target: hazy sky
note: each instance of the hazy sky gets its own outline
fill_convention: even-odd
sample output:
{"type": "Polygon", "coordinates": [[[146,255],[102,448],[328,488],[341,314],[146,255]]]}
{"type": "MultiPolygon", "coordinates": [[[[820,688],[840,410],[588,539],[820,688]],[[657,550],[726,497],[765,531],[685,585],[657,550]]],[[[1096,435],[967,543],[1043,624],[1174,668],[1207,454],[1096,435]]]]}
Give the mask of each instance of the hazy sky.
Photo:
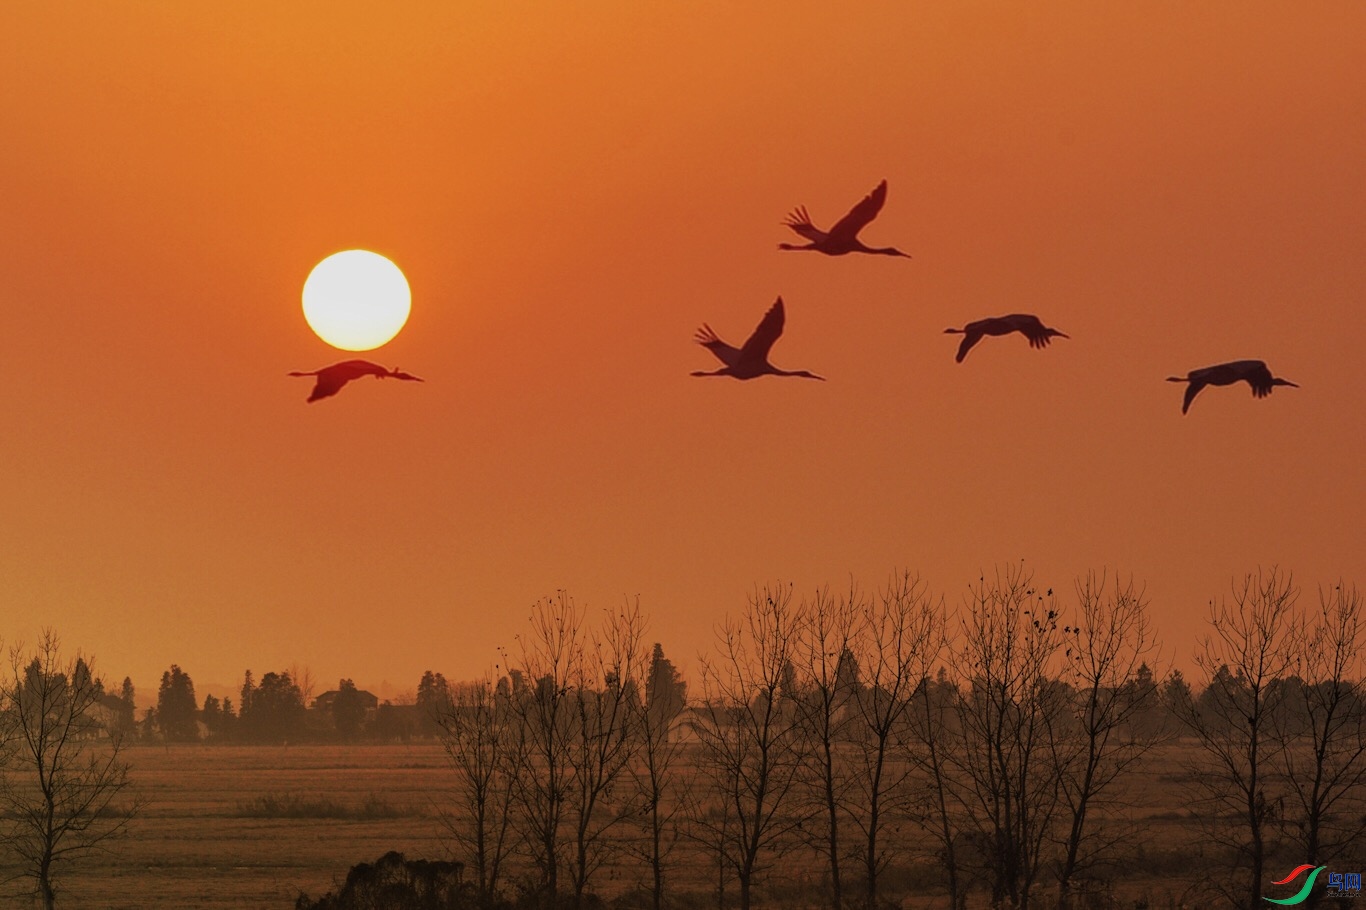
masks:
{"type": "Polygon", "coordinates": [[[148,694],[172,661],[203,686],[301,663],[323,681],[414,686],[424,668],[473,677],[521,627],[531,603],[561,587],[593,611],[639,595],[657,640],[687,669],[757,582],[876,586],[896,567],[917,570],[953,604],[981,570],[1025,558],[1040,583],[1068,591],[1076,574],[1105,566],[1145,582],[1167,650],[1186,662],[1209,601],[1258,564],[1292,568],[1310,600],[1319,581],[1366,580],[1366,415],[1359,355],[1366,345],[1366,5],[1355,3],[595,3],[18,3],[0,5],[0,628],[7,645],[49,626],[148,694]],[[313,336],[300,313],[300,287],[318,259],[354,246],[391,256],[412,283],[413,315],[401,335],[370,357],[426,377],[425,385],[361,380],[335,398],[306,406],[309,383],[284,374],[346,358],[313,336]],[[827,226],[885,177],[889,201],[862,239],[910,251],[913,260],[778,252],[784,214],[800,203],[827,226]],[[694,379],[718,364],[691,337],[703,320],[738,345],[780,293],[788,320],[772,361],[830,379],[694,379]],[[1245,385],[1204,391],[1185,418],[1170,374],[1237,358],[1258,358],[1302,386],[1254,401],[1245,385]],[[1072,336],[1036,352],[1019,336],[984,341],[961,366],[945,326],[1026,311],[1072,336]]]}

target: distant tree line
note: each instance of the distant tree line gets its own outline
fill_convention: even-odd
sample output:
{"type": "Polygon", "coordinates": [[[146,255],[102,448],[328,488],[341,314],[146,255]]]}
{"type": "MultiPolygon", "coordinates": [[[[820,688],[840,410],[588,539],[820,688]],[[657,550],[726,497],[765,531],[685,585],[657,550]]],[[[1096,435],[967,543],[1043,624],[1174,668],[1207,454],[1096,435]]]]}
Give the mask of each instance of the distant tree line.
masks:
{"type": "Polygon", "coordinates": [[[638,862],[655,910],[671,903],[682,842],[694,877],[697,855],[708,857],[716,906],[749,908],[774,892],[776,869],[799,869],[824,906],[880,908],[908,896],[907,885],[886,878],[895,861],[917,855],[932,861],[947,905],[963,910],[972,898],[995,908],[1102,906],[1118,859],[1146,847],[1127,808],[1129,779],[1157,749],[1180,737],[1196,757],[1183,771],[1187,798],[1213,848],[1190,898],[1195,906],[1259,907],[1271,866],[1351,860],[1366,844],[1366,696],[1362,686],[1362,599],[1350,585],[1321,590],[1317,609],[1302,610],[1290,575],[1274,569],[1238,581],[1231,600],[1210,604],[1210,635],[1200,643],[1198,697],[1178,671],[1162,671],[1147,598],[1134,582],[1095,572],[1076,580],[1068,597],[1037,585],[1022,566],[1009,566],[976,581],[955,613],[915,575],[899,574],[874,592],[817,590],[801,598],[786,584],[757,588],[742,611],[722,622],[693,695],[658,645],[644,649],[645,620],[635,603],[590,622],[565,592],[536,603],[518,645],[478,681],[444,687],[443,737],[458,783],[446,822],[483,904],[588,907],[600,870],[638,862]]]}
{"type": "MultiPolygon", "coordinates": [[[[636,866],[644,883],[637,904],[676,906],[684,862],[695,881],[701,856],[716,906],[748,909],[796,887],[805,903],[873,910],[926,890],[892,874],[911,856],[929,860],[947,906],[1069,910],[1112,905],[1104,889],[1118,862],[1149,848],[1128,808],[1133,776],[1159,748],[1179,738],[1189,761],[1178,782],[1208,847],[1184,904],[1258,908],[1273,871],[1359,860],[1366,843],[1366,634],[1359,591],[1345,582],[1319,589],[1316,605],[1305,605],[1290,575],[1275,568],[1247,575],[1208,609],[1209,633],[1197,644],[1195,686],[1163,665],[1142,586],[1099,572],[1076,579],[1067,596],[1037,584],[1023,566],[1007,566],[972,584],[954,611],[915,574],[896,574],[878,589],[816,590],[800,597],[789,584],[757,586],[741,610],[724,619],[691,687],[657,643],[646,648],[646,620],[637,602],[590,619],[564,591],[535,603],[527,628],[480,679],[456,683],[427,670],[408,704],[382,703],[348,679],[315,697],[311,673],[296,668],[245,676],[237,698],[197,698],[191,676],[174,663],[161,677],[155,706],[136,719],[132,680],[110,691],[85,657],[65,658],[52,631],[30,649],[14,648],[0,686],[0,846],[47,909],[55,906],[59,873],[82,854],[124,833],[138,806],[129,791],[125,744],[133,741],[279,743],[437,738],[449,757],[455,783],[442,821],[458,851],[461,902],[530,908],[591,907],[606,870],[636,866]]],[[[1302,906],[1322,905],[1320,888],[1302,906]]]]}

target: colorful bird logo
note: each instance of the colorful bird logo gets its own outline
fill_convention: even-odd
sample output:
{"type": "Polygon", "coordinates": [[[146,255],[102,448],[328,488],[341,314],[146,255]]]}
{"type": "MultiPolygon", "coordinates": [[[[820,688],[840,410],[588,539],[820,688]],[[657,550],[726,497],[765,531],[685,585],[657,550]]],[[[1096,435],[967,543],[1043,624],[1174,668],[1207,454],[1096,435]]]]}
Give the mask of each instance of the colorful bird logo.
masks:
{"type": "Polygon", "coordinates": [[[1288,883],[1307,870],[1313,869],[1301,889],[1291,897],[1283,899],[1278,899],[1267,897],[1262,898],[1271,903],[1281,905],[1298,905],[1306,900],[1313,886],[1318,874],[1326,867],[1322,866],[1314,867],[1309,864],[1304,864],[1295,868],[1284,878],[1271,884],[1280,885],[1288,883]]]}

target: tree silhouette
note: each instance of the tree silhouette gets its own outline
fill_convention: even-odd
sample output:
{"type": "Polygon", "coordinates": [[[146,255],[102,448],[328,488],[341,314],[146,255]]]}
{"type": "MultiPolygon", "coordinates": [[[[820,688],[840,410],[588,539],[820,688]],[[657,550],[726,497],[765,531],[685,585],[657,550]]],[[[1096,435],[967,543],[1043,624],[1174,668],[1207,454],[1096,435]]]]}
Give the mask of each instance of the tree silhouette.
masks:
{"type": "Polygon", "coordinates": [[[794,835],[807,819],[793,796],[806,754],[797,704],[781,695],[796,655],[801,618],[789,585],[774,585],[754,592],[740,618],[728,617],[719,630],[716,654],[702,660],[703,719],[698,728],[701,741],[698,794],[689,807],[694,836],[717,856],[718,870],[734,872],[738,884],[740,910],[751,910],[755,880],[765,864],[792,847],[794,835]]]}
{"type": "MultiPolygon", "coordinates": [[[[1272,717],[1277,748],[1273,761],[1278,775],[1289,789],[1282,826],[1297,845],[1296,855],[1314,866],[1336,860],[1351,853],[1366,837],[1366,692],[1359,687],[1366,668],[1366,622],[1361,595],[1355,587],[1340,582],[1328,590],[1319,589],[1319,609],[1293,643],[1303,679],[1284,680],[1285,702],[1272,717]]],[[[1323,894],[1313,891],[1305,906],[1317,907],[1323,894]]]]}
{"type": "Polygon", "coordinates": [[[1075,704],[1052,738],[1065,804],[1061,859],[1058,870],[1060,910],[1071,910],[1073,877],[1084,868],[1115,838],[1099,837],[1096,809],[1161,739],[1159,730],[1146,730],[1137,722],[1144,710],[1157,701],[1156,685],[1145,661],[1156,649],[1143,591],[1117,577],[1109,587],[1105,573],[1092,573],[1076,582],[1078,605],[1072,624],[1064,626],[1066,677],[1076,694],[1075,704]]]}
{"type": "Polygon", "coordinates": [[[85,659],[62,660],[57,635],[45,629],[33,651],[11,650],[10,671],[0,687],[0,739],[14,744],[14,772],[0,780],[0,823],[4,841],[19,858],[46,910],[55,907],[57,871],[65,864],[124,832],[135,805],[115,812],[114,800],[128,787],[128,765],[121,760],[121,738],[100,742],[94,739],[98,726],[93,710],[103,690],[85,659]]]}
{"type": "Polygon", "coordinates": [[[1051,738],[1070,699],[1070,691],[1055,682],[1063,647],[1058,607],[1051,588],[1046,594],[1035,591],[1031,577],[1022,567],[1006,567],[989,583],[984,578],[973,588],[961,624],[963,637],[954,660],[965,678],[956,713],[963,744],[958,757],[964,776],[968,823],[987,850],[986,869],[993,905],[1028,910],[1061,797],[1051,738]]]}
{"type": "Polygon", "coordinates": [[[158,692],[157,712],[160,729],[166,740],[176,742],[191,742],[198,738],[198,707],[191,677],[174,664],[163,674],[158,692]]]}
{"type": "Polygon", "coordinates": [[[661,644],[657,642],[653,646],[648,674],[646,681],[646,707],[654,718],[665,723],[672,720],[686,705],[687,685],[673,663],[665,655],[661,644]]]}
{"type": "Polygon", "coordinates": [[[1233,586],[1233,602],[1210,603],[1209,622],[1212,632],[1200,645],[1194,660],[1209,682],[1200,699],[1182,712],[1188,728],[1198,739],[1204,758],[1190,770],[1207,835],[1239,856],[1237,872],[1247,878],[1229,877],[1227,887],[1214,880],[1210,883],[1236,905],[1252,908],[1261,906],[1268,836],[1274,834],[1273,813],[1285,794],[1277,791],[1273,776],[1274,716],[1282,709],[1286,689],[1276,683],[1288,675],[1297,659],[1293,644],[1301,633],[1294,607],[1298,594],[1290,574],[1273,569],[1248,575],[1233,586]]]}
{"type": "Polygon", "coordinates": [[[243,705],[240,710],[239,725],[244,738],[260,742],[283,743],[299,736],[304,729],[305,706],[302,693],[288,672],[268,672],[262,676],[259,686],[251,687],[250,670],[243,688],[243,705]]]}
{"type": "Polygon", "coordinates": [[[365,701],[351,679],[340,679],[337,694],[331,706],[332,717],[338,734],[343,740],[351,741],[359,735],[365,716],[365,701]]]}

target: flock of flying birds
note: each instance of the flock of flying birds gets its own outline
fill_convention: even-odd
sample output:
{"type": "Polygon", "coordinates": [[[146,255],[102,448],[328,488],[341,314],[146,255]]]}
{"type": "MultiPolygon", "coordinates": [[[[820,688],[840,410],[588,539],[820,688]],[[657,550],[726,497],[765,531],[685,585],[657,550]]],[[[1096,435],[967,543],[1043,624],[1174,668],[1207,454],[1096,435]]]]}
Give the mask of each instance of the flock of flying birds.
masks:
{"type": "MultiPolygon", "coordinates": [[[[727,376],[744,381],[764,375],[825,379],[806,370],[786,371],[773,366],[768,359],[769,352],[782,333],[785,320],[784,304],[780,296],[739,349],[721,340],[707,323],[698,330],[695,340],[724,364],[715,371],[692,371],[691,376],[727,376]]],[[[804,245],[779,243],[779,250],[813,251],[836,257],[853,252],[911,258],[894,247],[872,248],[859,241],[858,233],[877,216],[886,201],[887,183],[885,179],[827,231],[820,230],[812,222],[804,206],[796,208],[782,224],[810,242],[804,245]]],[[[1245,380],[1256,398],[1267,397],[1277,385],[1298,387],[1296,383],[1274,376],[1262,360],[1240,360],[1192,370],[1185,377],[1171,376],[1166,381],[1188,383],[1181,412],[1185,415],[1197,394],[1207,386],[1227,386],[1245,380]]],[[[954,359],[961,364],[968,352],[986,336],[1000,336],[1019,331],[1033,348],[1045,348],[1053,337],[1069,338],[1065,333],[1045,325],[1033,314],[1012,314],[973,321],[962,328],[947,328],[944,333],[964,335],[954,359]]],[[[336,394],[349,381],[366,375],[422,382],[420,378],[396,369],[388,369],[365,360],[349,360],[312,371],[292,371],[289,376],[316,376],[315,384],[308,399],[310,403],[336,394]]]]}

